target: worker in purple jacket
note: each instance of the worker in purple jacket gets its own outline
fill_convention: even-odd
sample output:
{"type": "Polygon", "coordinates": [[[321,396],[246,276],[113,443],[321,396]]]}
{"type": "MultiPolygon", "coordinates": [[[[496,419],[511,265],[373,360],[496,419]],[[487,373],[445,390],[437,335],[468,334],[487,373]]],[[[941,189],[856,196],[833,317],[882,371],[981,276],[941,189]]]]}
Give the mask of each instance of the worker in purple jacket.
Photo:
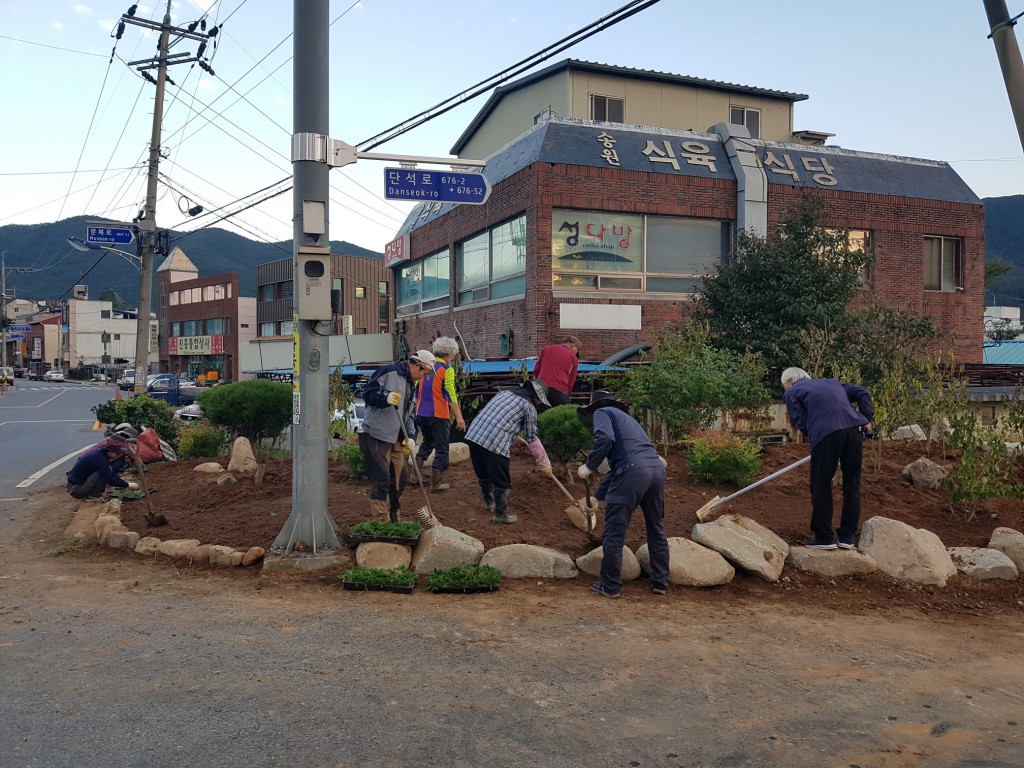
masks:
{"type": "Polygon", "coordinates": [[[811,530],[814,535],[804,546],[822,550],[853,549],[860,516],[860,496],[863,438],[871,435],[874,410],[871,394],[864,387],[853,384],[842,384],[836,379],[813,379],[801,368],[791,367],[784,370],[781,377],[787,411],[795,427],[809,439],[811,456],[810,483],[812,506],[811,530]],[[838,531],[833,531],[833,506],[832,481],[838,465],[842,468],[843,507],[838,531]]]}

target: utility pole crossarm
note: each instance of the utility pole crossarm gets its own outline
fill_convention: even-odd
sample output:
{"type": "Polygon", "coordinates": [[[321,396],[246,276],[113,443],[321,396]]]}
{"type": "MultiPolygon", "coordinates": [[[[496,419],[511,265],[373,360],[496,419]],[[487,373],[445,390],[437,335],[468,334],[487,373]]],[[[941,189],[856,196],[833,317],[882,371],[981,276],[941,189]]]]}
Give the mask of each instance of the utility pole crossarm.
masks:
{"type": "Polygon", "coordinates": [[[387,153],[359,152],[354,146],[321,134],[309,133],[299,133],[292,136],[292,162],[301,161],[323,162],[332,168],[343,167],[354,163],[360,159],[388,161],[410,164],[424,164],[449,166],[453,168],[480,168],[486,165],[486,161],[457,158],[449,158],[429,156],[403,155],[387,153]]]}

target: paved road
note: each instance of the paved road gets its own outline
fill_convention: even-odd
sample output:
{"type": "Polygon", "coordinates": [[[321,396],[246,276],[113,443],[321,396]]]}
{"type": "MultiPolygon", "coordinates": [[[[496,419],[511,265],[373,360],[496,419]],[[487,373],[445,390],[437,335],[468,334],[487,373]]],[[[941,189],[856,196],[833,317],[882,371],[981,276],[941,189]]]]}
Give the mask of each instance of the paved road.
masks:
{"type": "MultiPolygon", "coordinates": [[[[102,437],[93,430],[95,415],[90,411],[93,406],[113,398],[116,391],[113,386],[72,382],[36,382],[18,378],[14,387],[7,389],[0,402],[0,499],[20,499],[43,478],[62,477],[82,449],[95,443],[102,437]]],[[[4,523],[0,518],[0,534],[4,523]]]]}

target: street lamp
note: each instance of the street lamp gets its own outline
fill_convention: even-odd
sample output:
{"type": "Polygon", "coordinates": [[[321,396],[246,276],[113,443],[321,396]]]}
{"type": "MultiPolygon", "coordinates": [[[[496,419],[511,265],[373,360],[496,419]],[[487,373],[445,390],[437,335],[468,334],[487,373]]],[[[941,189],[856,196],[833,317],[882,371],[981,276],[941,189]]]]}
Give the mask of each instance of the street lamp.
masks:
{"type": "MultiPolygon", "coordinates": [[[[145,287],[140,285],[140,301],[137,311],[135,369],[135,393],[144,392],[147,375],[149,371],[149,346],[150,320],[148,311],[144,314],[141,310],[141,290],[145,287]]],[[[81,251],[96,251],[109,252],[122,257],[140,272],[140,283],[142,270],[142,258],[124,251],[100,244],[91,243],[76,237],[68,237],[67,241],[74,249],[81,251]]]]}

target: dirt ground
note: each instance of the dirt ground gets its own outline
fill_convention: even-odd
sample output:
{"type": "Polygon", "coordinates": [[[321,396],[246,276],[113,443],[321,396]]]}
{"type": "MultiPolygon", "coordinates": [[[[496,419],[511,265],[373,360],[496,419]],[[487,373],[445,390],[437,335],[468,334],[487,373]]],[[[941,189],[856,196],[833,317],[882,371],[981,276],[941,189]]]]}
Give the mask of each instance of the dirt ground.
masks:
{"type": "MultiPolygon", "coordinates": [[[[256,545],[269,548],[291,512],[291,460],[270,460],[263,484],[257,487],[245,476],[238,483],[218,486],[215,477],[193,471],[200,460],[155,463],[148,468],[149,485],[159,490],[151,497],[155,510],[164,513],[170,524],[153,529],[145,523],[145,501],[125,502],[121,512],[129,529],[163,539],[186,538],[241,548],[256,545]]],[[[850,611],[916,608],[932,611],[971,614],[1018,613],[1024,609],[1024,581],[978,581],[957,575],[943,589],[902,583],[881,574],[831,579],[787,569],[775,585],[741,574],[728,586],[704,590],[685,589],[693,600],[783,600],[850,611]]],[[[949,467],[955,459],[936,444],[896,441],[868,443],[865,450],[861,522],[878,514],[936,533],[946,546],[985,546],[993,529],[1002,526],[1024,531],[1024,503],[1011,499],[993,499],[978,506],[973,516],[952,508],[947,491],[916,489],[901,477],[904,466],[923,455],[949,467]]],[[[569,502],[555,484],[534,470],[530,457],[513,456],[510,509],[521,521],[513,526],[494,525],[483,511],[478,488],[469,462],[453,465],[446,477],[453,490],[430,494],[431,509],[442,522],[482,541],[487,549],[511,543],[541,544],[577,557],[600,544],[570,523],[564,511],[569,502]]],[[[751,517],[795,545],[807,539],[810,508],[806,465],[744,495],[715,511],[751,517]]],[[[689,536],[696,521],[695,511],[716,494],[727,496],[735,488],[692,483],[682,454],[671,453],[666,498],[666,528],[669,536],[689,536]]],[[[329,462],[329,511],[344,538],[352,526],[370,515],[366,481],[350,481],[346,464],[329,462]]],[[[806,445],[785,444],[765,446],[761,477],[806,456],[806,445]]],[[[424,505],[424,497],[412,474],[403,496],[404,520],[424,505]]],[[[645,541],[642,514],[635,515],[626,542],[634,550],[645,541]]],[[[585,495],[582,480],[560,471],[562,481],[579,499],[585,495]]],[[[646,584],[626,584],[623,595],[647,593],[646,584]]],[[[565,585],[567,590],[590,581],[583,575],[565,585]]],[[[337,575],[320,573],[310,579],[334,579],[337,575]]],[[[842,496],[836,483],[837,510],[842,496]]]]}

